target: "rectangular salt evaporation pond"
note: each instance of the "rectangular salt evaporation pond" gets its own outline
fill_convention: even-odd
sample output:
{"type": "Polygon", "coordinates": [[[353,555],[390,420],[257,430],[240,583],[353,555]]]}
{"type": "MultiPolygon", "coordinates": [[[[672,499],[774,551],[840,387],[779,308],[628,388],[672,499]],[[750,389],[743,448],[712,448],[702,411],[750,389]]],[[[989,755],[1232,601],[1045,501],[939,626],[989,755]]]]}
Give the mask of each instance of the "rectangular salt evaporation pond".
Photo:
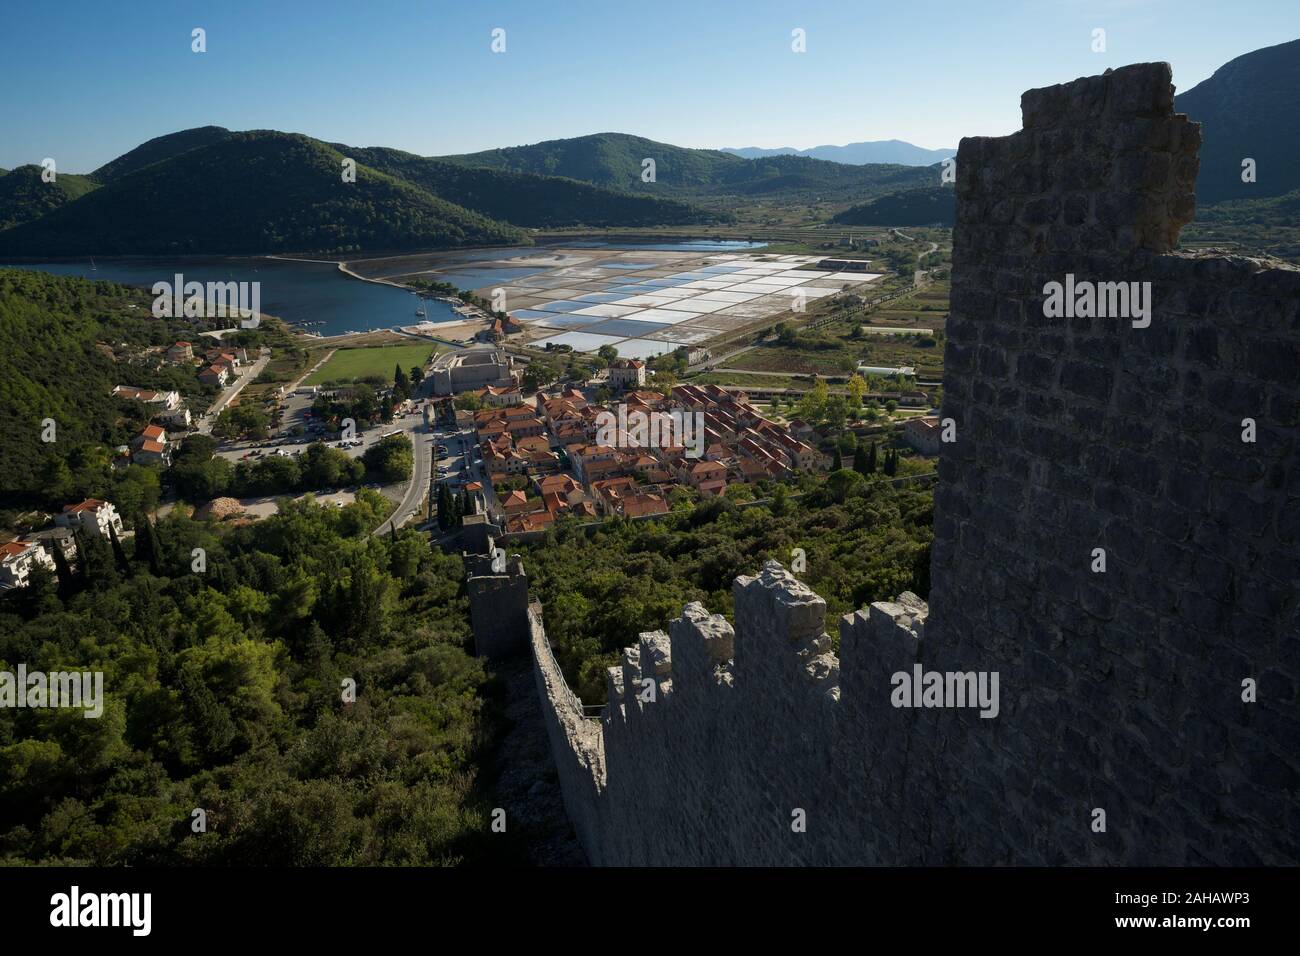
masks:
{"type": "Polygon", "coordinates": [[[591,317],[593,322],[603,318],[617,318],[630,315],[639,311],[639,307],[616,304],[596,304],[580,310],[572,314],[591,317]]]}
{"type": "Polygon", "coordinates": [[[517,321],[525,323],[530,323],[542,320],[551,320],[561,317],[555,314],[543,311],[526,309],[511,310],[508,314],[517,321]]]}
{"type": "Polygon", "coordinates": [[[729,290],[702,292],[691,301],[713,301],[725,304],[732,304],[744,302],[759,297],[763,293],[751,292],[738,292],[729,290]]]}
{"type": "Polygon", "coordinates": [[[615,343],[614,347],[618,352],[619,357],[624,358],[646,359],[671,352],[681,345],[665,341],[656,341],[645,339],[628,339],[623,341],[615,343]]]}
{"type": "Polygon", "coordinates": [[[712,312],[726,307],[729,303],[713,300],[704,300],[700,298],[682,300],[672,303],[672,311],[682,311],[700,314],[712,312]]]}
{"type": "Polygon", "coordinates": [[[575,301],[581,301],[595,303],[606,303],[617,302],[625,297],[619,293],[609,292],[594,292],[581,295],[575,297],[575,301]]]}
{"type": "Polygon", "coordinates": [[[530,320],[528,324],[536,325],[541,327],[562,329],[567,328],[580,328],[590,325],[599,320],[586,315],[541,312],[537,314],[543,317],[530,320]]]}
{"type": "Polygon", "coordinates": [[[653,307],[675,302],[688,297],[689,293],[681,292],[671,293],[651,293],[632,295],[619,301],[619,305],[642,307],[653,307]]]}
{"type": "Polygon", "coordinates": [[[664,308],[649,308],[635,314],[632,318],[640,321],[653,322],[663,324],[676,324],[696,317],[695,313],[664,308]]]}
{"type": "Polygon", "coordinates": [[[582,331],[572,331],[546,338],[530,343],[533,348],[544,348],[548,344],[569,346],[577,351],[586,352],[595,352],[605,345],[612,345],[620,341],[618,336],[594,334],[582,331]]]}
{"type": "Polygon", "coordinates": [[[641,321],[634,319],[612,319],[588,327],[583,330],[595,334],[605,334],[626,337],[630,336],[641,337],[673,328],[671,326],[660,323],[641,321]]]}
{"type": "Polygon", "coordinates": [[[432,280],[452,283],[459,289],[475,289],[493,285],[506,284],[513,280],[546,272],[548,268],[544,267],[520,268],[516,267],[494,268],[489,267],[464,269],[460,271],[438,271],[426,273],[432,280]]]}
{"type": "Polygon", "coordinates": [[[566,313],[572,312],[591,307],[592,303],[574,300],[557,300],[549,302],[540,303],[537,308],[542,311],[566,313]]]}
{"type": "Polygon", "coordinates": [[[756,282],[739,284],[730,287],[728,291],[741,292],[752,292],[765,294],[780,290],[790,285],[786,280],[782,280],[781,284],[775,284],[756,282]]]}

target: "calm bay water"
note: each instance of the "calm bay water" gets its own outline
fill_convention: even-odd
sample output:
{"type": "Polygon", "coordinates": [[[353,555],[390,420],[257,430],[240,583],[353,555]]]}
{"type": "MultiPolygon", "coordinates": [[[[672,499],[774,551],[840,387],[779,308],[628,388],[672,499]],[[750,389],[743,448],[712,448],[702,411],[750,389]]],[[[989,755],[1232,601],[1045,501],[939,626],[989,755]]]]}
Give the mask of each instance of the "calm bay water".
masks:
{"type": "MultiPolygon", "coordinates": [[[[261,309],[305,330],[326,335],[411,325],[423,320],[413,314],[422,302],[415,295],[399,289],[346,277],[331,263],[249,258],[195,258],[191,259],[125,260],[97,260],[93,269],[90,261],[20,264],[21,268],[32,268],[58,275],[69,275],[148,287],[159,281],[173,281],[176,273],[182,274],[186,282],[260,281],[261,309]]],[[[429,322],[450,321],[456,318],[449,304],[425,300],[423,304],[429,322]]]]}
{"type": "MultiPolygon", "coordinates": [[[[454,321],[457,317],[449,304],[434,300],[421,300],[407,291],[347,277],[333,263],[259,258],[200,257],[179,259],[144,259],[79,261],[13,265],[60,275],[77,276],[148,287],[159,281],[172,282],[179,272],[187,282],[260,282],[261,310],[309,332],[331,335],[410,325],[423,321],[437,322],[454,321]],[[425,309],[424,319],[415,315],[416,307],[425,309]]],[[[462,288],[475,288],[489,281],[506,281],[543,270],[530,268],[480,269],[471,263],[537,254],[539,247],[465,251],[457,255],[441,273],[462,288]]],[[[579,241],[564,244],[571,247],[690,251],[757,248],[760,244],[724,241],[644,244],[579,241]]]]}

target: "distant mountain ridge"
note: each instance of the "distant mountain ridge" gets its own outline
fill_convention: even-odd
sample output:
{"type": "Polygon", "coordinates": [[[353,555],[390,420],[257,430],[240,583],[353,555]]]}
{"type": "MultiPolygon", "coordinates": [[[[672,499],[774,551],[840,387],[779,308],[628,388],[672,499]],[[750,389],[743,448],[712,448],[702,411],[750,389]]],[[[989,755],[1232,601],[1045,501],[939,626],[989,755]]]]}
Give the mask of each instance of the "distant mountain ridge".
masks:
{"type": "Polygon", "coordinates": [[[368,166],[420,187],[432,194],[499,220],[526,227],[683,225],[715,217],[690,204],[665,198],[633,194],[563,177],[468,166],[383,147],[359,148],[335,144],[334,148],[368,166]]]}
{"type": "Polygon", "coordinates": [[[1175,109],[1202,125],[1203,142],[1196,191],[1198,202],[1209,203],[1232,199],[1254,199],[1285,194],[1300,186],[1300,39],[1237,56],[1216,70],[1208,79],[1175,97],[1175,109]],[[1257,182],[1242,183],[1242,160],[1248,158],[1256,160],[1257,182]]]}
{"type": "Polygon", "coordinates": [[[381,249],[499,244],[527,241],[521,230],[433,196],[410,184],[359,164],[355,183],[341,181],[343,155],[310,137],[268,130],[231,134],[118,175],[74,201],[0,233],[0,254],[23,256],[264,253],[295,250],[352,251],[365,248],[381,249]]]}
{"type": "Polygon", "coordinates": [[[937,174],[924,168],[893,164],[851,165],[798,156],[776,156],[748,159],[723,151],[680,147],[629,134],[608,132],[464,154],[439,157],[442,161],[514,172],[562,176],[612,188],[682,198],[819,198],[831,201],[857,201],[881,193],[930,183],[937,174]],[[647,160],[653,160],[653,180],[642,179],[647,160]]]}
{"type": "Polygon", "coordinates": [[[752,159],[783,155],[801,156],[849,165],[878,164],[894,164],[912,166],[929,166],[956,155],[956,148],[926,149],[902,140],[893,139],[882,141],[866,141],[850,143],[843,145],[824,145],[801,150],[789,146],[771,149],[756,147],[724,147],[721,151],[745,158],[752,159]]]}
{"type": "Polygon", "coordinates": [[[41,183],[39,167],[24,167],[0,178],[0,254],[19,256],[264,253],[290,251],[343,252],[524,243],[530,240],[520,227],[681,225],[730,218],[666,196],[636,195],[574,180],[455,165],[386,148],[357,148],[271,130],[237,132],[211,125],[154,138],[84,176],[60,173],[56,184],[41,183]],[[355,182],[342,181],[344,159],[357,162],[355,182]]]}

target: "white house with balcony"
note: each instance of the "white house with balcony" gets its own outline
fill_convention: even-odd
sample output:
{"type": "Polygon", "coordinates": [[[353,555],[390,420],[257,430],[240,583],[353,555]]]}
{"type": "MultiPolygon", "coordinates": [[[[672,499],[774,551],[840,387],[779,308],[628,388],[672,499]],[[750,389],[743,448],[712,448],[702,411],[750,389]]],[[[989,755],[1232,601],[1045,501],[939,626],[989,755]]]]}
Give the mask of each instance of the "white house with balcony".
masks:
{"type": "Polygon", "coordinates": [[[124,533],[123,523],[112,503],[96,499],[87,499],[81,503],[64,506],[62,513],[55,517],[56,524],[63,527],[93,531],[105,537],[110,536],[110,528],[120,536],[124,533]]]}
{"type": "Polygon", "coordinates": [[[0,591],[28,586],[30,573],[35,566],[40,565],[54,572],[56,566],[54,560],[39,541],[14,541],[0,544],[0,591]]]}

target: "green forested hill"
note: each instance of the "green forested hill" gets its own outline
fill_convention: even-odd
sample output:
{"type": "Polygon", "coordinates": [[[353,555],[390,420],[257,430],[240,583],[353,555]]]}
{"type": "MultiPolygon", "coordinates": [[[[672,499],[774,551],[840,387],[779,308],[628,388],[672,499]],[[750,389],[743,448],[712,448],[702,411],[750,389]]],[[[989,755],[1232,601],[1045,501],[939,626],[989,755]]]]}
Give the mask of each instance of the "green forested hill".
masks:
{"type": "Polygon", "coordinates": [[[42,167],[34,165],[25,165],[0,176],[0,230],[36,219],[75,200],[94,189],[97,183],[87,177],[59,172],[54,181],[48,183],[42,180],[42,167]]]}
{"type": "Polygon", "coordinates": [[[667,192],[698,191],[722,180],[726,171],[742,169],[748,161],[720,151],[682,148],[632,135],[616,133],[600,133],[521,146],[502,148],[440,158],[450,162],[517,172],[567,177],[618,189],[646,189],[657,185],[667,192]],[[656,165],[656,184],[642,183],[642,163],[645,158],[654,158],[656,165]]]}
{"type": "Polygon", "coordinates": [[[157,137],[146,142],[98,168],[89,176],[98,182],[106,183],[157,162],[169,159],[191,150],[221,142],[234,135],[230,130],[215,126],[206,126],[176,132],[157,137]]]}
{"type": "Polygon", "coordinates": [[[337,151],[307,137],[275,132],[238,133],[216,143],[147,166],[114,179],[85,197],[34,221],[0,233],[0,255],[153,254],[252,254],[294,250],[338,252],[513,243],[525,240],[520,230],[437,198],[416,187],[373,170],[359,169],[355,183],[342,182],[343,158],[337,151]]]}
{"type": "Polygon", "coordinates": [[[843,211],[832,218],[832,222],[848,225],[879,225],[894,226],[953,225],[955,218],[955,195],[952,186],[929,186],[887,194],[843,211]]]}
{"type": "Polygon", "coordinates": [[[575,226],[644,226],[700,223],[714,217],[697,206],[665,198],[630,193],[568,178],[471,166],[428,158],[389,148],[357,148],[338,145],[334,148],[370,167],[421,187],[433,194],[487,216],[523,226],[539,228],[575,226]]]}
{"type": "Polygon", "coordinates": [[[774,156],[748,160],[723,151],[684,148],[621,133],[605,133],[440,158],[450,162],[517,172],[563,176],[613,188],[680,197],[746,197],[817,194],[825,199],[849,201],[932,181],[933,172],[927,168],[876,164],[855,166],[797,156],[774,156]],[[655,183],[644,183],[641,178],[643,159],[655,159],[655,183]]]}

